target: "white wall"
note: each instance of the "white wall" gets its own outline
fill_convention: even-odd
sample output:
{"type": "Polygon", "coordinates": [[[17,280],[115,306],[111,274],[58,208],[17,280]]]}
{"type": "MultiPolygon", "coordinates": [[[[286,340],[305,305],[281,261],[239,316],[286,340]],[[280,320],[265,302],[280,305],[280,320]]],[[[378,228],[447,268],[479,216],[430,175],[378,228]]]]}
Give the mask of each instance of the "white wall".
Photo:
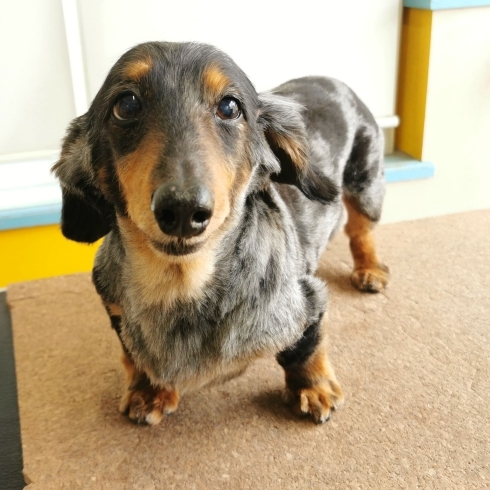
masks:
{"type": "Polygon", "coordinates": [[[0,28],[0,105],[1,109],[0,126],[0,155],[42,150],[57,149],[68,123],[75,116],[70,76],[60,0],[33,0],[5,1],[1,3],[0,28]]]}
{"type": "Polygon", "coordinates": [[[398,48],[401,8],[401,0],[351,0],[347,1],[329,0],[304,0],[300,2],[287,2],[252,0],[241,3],[218,0],[205,2],[197,0],[182,0],[175,2],[156,0],[85,0],[79,3],[90,97],[95,95],[110,67],[121,54],[133,45],[147,40],[198,41],[214,44],[231,55],[247,74],[259,90],[271,88],[291,78],[314,74],[334,76],[350,84],[378,117],[394,115],[398,48]]]}
{"type": "Polygon", "coordinates": [[[423,151],[423,160],[432,162],[435,166],[436,177],[427,180],[389,185],[383,217],[384,222],[400,221],[478,209],[490,208],[490,7],[435,11],[433,15],[427,104],[423,151]]]}
{"type": "MultiPolygon", "coordinates": [[[[194,0],[169,1],[155,0],[78,0],[89,101],[93,98],[113,62],[127,49],[137,43],[150,40],[194,40],[216,44],[235,58],[259,89],[270,88],[290,78],[310,74],[323,74],[335,76],[350,83],[378,116],[394,115],[395,86],[401,0],[347,0],[306,0],[296,3],[252,0],[236,3],[219,0],[202,1],[194,0]]],[[[66,127],[75,114],[68,55],[60,0],[22,0],[18,2],[3,0],[0,21],[0,54],[2,61],[0,84],[0,102],[2,110],[0,121],[0,161],[10,160],[10,154],[58,149],[66,127]]]]}

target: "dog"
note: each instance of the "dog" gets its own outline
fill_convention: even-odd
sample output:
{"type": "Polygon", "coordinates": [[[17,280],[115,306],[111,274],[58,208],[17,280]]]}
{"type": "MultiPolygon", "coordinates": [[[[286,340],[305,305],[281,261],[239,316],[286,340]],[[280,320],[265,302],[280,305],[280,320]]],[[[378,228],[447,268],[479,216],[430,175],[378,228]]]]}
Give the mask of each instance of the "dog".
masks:
{"type": "Polygon", "coordinates": [[[94,261],[93,282],[122,344],[127,384],[119,409],[137,423],[158,424],[164,415],[176,410],[181,395],[204,386],[224,382],[242,373],[253,360],[272,353],[285,371],[285,395],[294,412],[323,424],[343,402],[343,393],[328,359],[324,321],[327,300],[326,285],[314,275],[323,249],[341,224],[344,204],[348,214],[346,228],[354,263],[351,281],[361,291],[378,292],[387,285],[389,272],[376,255],[372,229],[380,217],[384,193],[383,136],[371,113],[350,88],[335,79],[311,77],[292,80],[271,91],[258,94],[245,74],[228,56],[212,46],[194,43],[151,42],[136,46],[116,61],[86,114],[75,119],[68,128],[59,161],[52,168],[62,187],[61,231],[67,239],[90,244],[105,236],[94,261]]]}

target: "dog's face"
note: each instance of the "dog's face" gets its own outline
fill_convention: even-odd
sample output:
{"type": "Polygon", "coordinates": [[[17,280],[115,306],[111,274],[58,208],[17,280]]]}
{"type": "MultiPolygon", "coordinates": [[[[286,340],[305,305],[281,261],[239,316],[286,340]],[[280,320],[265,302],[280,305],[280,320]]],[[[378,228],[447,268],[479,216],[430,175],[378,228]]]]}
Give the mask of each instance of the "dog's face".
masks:
{"type": "Polygon", "coordinates": [[[268,185],[270,179],[295,185],[311,199],[327,202],[336,196],[336,192],[308,168],[305,130],[299,105],[271,94],[259,96],[245,75],[230,58],[210,46],[194,44],[149,43],[138,46],[127,53],[115,64],[87,113],[73,121],[64,142],[61,157],[54,170],[62,185],[63,196],[62,231],[67,237],[80,242],[93,242],[108,233],[116,223],[137,234],[155,249],[169,256],[183,256],[196,253],[211,236],[219,233],[240,209],[244,196],[268,185]]]}

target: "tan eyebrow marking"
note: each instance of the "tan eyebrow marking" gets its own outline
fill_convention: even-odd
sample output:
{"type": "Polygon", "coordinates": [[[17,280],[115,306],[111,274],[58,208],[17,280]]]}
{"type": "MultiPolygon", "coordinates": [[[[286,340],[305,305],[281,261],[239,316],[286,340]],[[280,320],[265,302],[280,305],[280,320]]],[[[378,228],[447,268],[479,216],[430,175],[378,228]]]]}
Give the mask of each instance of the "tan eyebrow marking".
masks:
{"type": "Polygon", "coordinates": [[[227,87],[231,84],[230,80],[217,66],[211,65],[210,67],[206,68],[203,74],[203,83],[206,89],[211,93],[216,94],[223,93],[227,87]]]}
{"type": "Polygon", "coordinates": [[[137,81],[148,74],[152,67],[151,59],[147,58],[149,59],[138,60],[128,65],[124,71],[125,75],[129,78],[137,81]]]}

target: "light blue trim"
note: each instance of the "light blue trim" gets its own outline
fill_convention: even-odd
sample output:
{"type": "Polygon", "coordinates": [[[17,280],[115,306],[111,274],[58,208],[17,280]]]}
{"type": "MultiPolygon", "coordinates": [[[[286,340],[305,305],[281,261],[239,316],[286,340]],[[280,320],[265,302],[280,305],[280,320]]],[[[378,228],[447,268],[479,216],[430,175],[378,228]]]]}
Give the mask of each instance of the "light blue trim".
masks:
{"type": "Polygon", "coordinates": [[[59,223],[61,218],[61,201],[60,203],[51,205],[12,210],[0,211],[0,230],[6,230],[39,226],[55,224],[59,223]]]}
{"type": "Polygon", "coordinates": [[[490,6],[490,0],[404,0],[404,6],[407,7],[420,9],[433,10],[452,9],[465,8],[486,6],[490,6]]]}
{"type": "Polygon", "coordinates": [[[391,183],[404,181],[408,181],[422,179],[433,177],[436,169],[432,163],[419,161],[412,158],[407,155],[400,152],[395,153],[385,157],[385,179],[387,183],[391,183]]]}
{"type": "Polygon", "coordinates": [[[0,230],[6,230],[39,226],[59,223],[61,214],[61,191],[59,183],[50,172],[51,167],[59,157],[59,152],[51,151],[45,152],[6,156],[0,156],[0,230]]]}

